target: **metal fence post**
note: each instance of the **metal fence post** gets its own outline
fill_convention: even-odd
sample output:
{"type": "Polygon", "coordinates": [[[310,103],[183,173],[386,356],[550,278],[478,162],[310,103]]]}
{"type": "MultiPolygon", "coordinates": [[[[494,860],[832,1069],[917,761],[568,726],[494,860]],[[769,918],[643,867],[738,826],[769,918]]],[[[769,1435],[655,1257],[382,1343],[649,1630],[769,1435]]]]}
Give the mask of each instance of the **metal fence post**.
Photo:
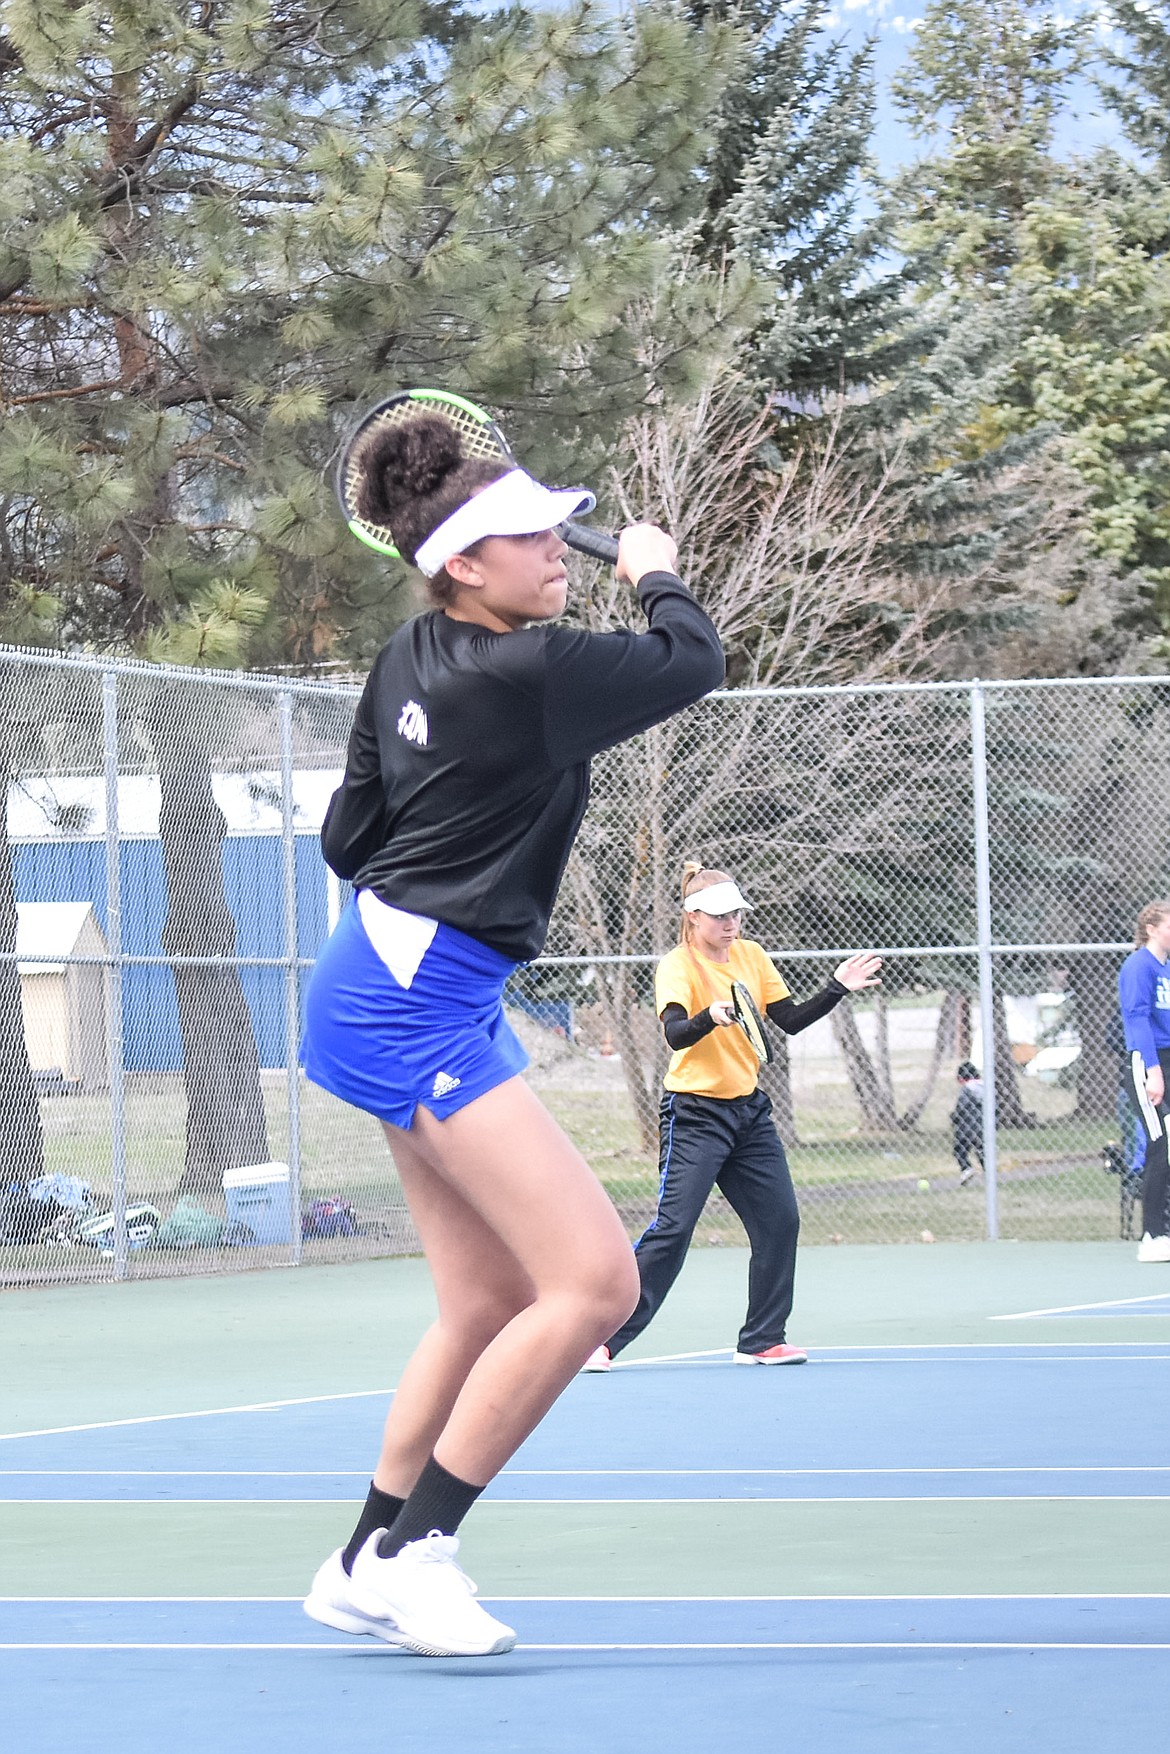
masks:
{"type": "Polygon", "coordinates": [[[114,1278],[122,1281],[128,1274],[125,1081],[123,1026],[123,966],[119,804],[118,794],[119,758],[117,673],[107,669],[102,675],[102,703],[105,810],[105,832],[108,966],[106,989],[106,1012],[109,1090],[111,1118],[111,1153],[114,1278]]]}
{"type": "Polygon", "coordinates": [[[998,1240],[997,1134],[995,1044],[995,999],[990,881],[988,787],[986,741],[986,705],[983,684],[976,680],[971,686],[970,709],[972,744],[972,768],[978,959],[984,1095],[982,1152],[984,1165],[986,1238],[998,1240]]]}
{"type": "Polygon", "coordinates": [[[293,785],[292,691],[283,688],[278,696],[281,763],[281,817],[285,958],[286,1080],[293,1264],[300,1264],[303,1252],[301,1222],[301,1173],[299,1087],[299,1048],[300,1030],[296,854],[293,785]]]}

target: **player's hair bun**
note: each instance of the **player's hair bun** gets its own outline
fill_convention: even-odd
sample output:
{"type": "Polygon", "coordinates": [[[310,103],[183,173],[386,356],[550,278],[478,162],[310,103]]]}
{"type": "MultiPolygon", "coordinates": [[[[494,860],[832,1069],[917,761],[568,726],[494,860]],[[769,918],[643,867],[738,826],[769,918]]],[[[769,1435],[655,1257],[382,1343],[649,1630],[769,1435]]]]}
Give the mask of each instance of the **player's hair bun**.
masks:
{"type": "Polygon", "coordinates": [[[374,433],[361,460],[362,468],[358,512],[370,521],[395,525],[395,514],[414,501],[428,499],[438,493],[464,460],[458,434],[450,422],[438,414],[424,416],[405,425],[374,433]]]}

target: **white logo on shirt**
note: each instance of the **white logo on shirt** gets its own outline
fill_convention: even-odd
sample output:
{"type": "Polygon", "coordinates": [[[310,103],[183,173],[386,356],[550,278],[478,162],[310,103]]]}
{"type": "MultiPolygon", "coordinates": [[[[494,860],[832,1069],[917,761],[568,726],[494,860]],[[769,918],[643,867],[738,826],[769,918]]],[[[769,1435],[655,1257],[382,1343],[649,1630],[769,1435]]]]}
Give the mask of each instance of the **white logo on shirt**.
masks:
{"type": "Polygon", "coordinates": [[[429,734],[427,715],[423,707],[416,701],[408,700],[403,707],[397,725],[397,732],[406,739],[420,746],[427,746],[429,734]]]}
{"type": "Polygon", "coordinates": [[[1170,1009],[1170,976],[1163,975],[1157,979],[1154,1003],[1156,1009],[1166,1010],[1170,1009]]]}
{"type": "Polygon", "coordinates": [[[433,1098],[440,1098],[448,1094],[460,1086],[461,1079],[440,1071],[435,1078],[431,1094],[433,1098]]]}

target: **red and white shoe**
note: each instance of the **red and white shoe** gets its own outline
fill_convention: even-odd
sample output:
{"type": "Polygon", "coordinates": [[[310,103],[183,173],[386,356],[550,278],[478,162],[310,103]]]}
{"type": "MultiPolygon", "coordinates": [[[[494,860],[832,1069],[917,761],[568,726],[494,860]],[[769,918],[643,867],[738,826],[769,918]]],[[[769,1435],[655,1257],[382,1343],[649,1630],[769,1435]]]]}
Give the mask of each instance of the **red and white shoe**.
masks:
{"type": "Polygon", "coordinates": [[[733,1356],[733,1362],[742,1365],[763,1365],[767,1366],[803,1364],[807,1362],[807,1353],[799,1348],[782,1342],[760,1353],[748,1353],[736,1351],[733,1356]]]}
{"type": "Polygon", "coordinates": [[[581,1372],[604,1372],[610,1370],[612,1361],[610,1353],[606,1345],[600,1345],[592,1352],[581,1367],[581,1372]]]}

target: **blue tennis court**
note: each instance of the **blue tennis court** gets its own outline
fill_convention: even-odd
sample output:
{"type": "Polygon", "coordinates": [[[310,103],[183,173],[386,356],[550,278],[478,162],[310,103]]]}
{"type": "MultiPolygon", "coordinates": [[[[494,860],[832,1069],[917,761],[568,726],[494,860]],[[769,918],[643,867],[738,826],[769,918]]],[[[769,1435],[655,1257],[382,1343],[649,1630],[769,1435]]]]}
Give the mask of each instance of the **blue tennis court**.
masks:
{"type": "Polygon", "coordinates": [[[504,1658],[429,1660],[329,1631],[304,1617],[299,1603],[316,1563],[347,1536],[366,1484],[393,1375],[368,1386],[13,1427],[0,1436],[0,1524],[9,1534],[0,1601],[0,1675],[13,1747],[148,1750],[385,1747],[404,1750],[595,1750],[704,1754],[740,1738],[776,1737],[818,1750],[1074,1753],[1165,1747],[1164,1677],[1170,1645],[1169,1339],[1119,1335],[1116,1317],[1078,1342],[1004,1329],[1000,1306],[959,1324],[961,1339],[821,1345],[800,1369],[737,1369],[727,1349],[681,1348],[578,1379],[469,1518],[462,1557],[489,1605],[519,1630],[519,1646],[504,1658]]]}

